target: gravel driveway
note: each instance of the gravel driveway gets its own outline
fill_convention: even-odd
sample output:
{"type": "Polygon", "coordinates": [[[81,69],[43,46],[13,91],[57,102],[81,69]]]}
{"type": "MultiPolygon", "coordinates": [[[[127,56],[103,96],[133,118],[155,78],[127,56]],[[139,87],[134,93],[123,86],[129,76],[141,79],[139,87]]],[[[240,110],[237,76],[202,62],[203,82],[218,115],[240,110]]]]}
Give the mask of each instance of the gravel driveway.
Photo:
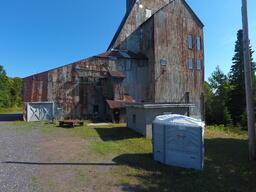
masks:
{"type": "Polygon", "coordinates": [[[30,132],[20,132],[16,126],[12,123],[5,122],[1,121],[0,124],[0,192],[37,192],[35,181],[33,181],[33,177],[37,170],[37,166],[24,165],[20,162],[33,162],[38,160],[36,154],[38,150],[36,143],[41,139],[40,135],[39,130],[36,129],[30,132]]]}

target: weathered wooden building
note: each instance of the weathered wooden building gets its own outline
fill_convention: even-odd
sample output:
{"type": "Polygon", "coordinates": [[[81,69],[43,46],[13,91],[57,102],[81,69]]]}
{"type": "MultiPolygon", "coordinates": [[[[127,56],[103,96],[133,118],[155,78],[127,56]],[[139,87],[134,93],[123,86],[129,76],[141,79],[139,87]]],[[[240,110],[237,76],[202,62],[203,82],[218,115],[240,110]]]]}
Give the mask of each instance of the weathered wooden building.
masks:
{"type": "Polygon", "coordinates": [[[24,118],[27,119],[27,103],[32,102],[53,102],[60,111],[63,118],[98,118],[115,121],[125,121],[125,103],[147,103],[156,104],[165,103],[194,104],[194,107],[188,109],[188,115],[204,119],[204,61],[203,24],[185,1],[186,0],[127,0],[127,11],[108,49],[105,53],[61,67],[25,78],[24,83],[24,118]]]}

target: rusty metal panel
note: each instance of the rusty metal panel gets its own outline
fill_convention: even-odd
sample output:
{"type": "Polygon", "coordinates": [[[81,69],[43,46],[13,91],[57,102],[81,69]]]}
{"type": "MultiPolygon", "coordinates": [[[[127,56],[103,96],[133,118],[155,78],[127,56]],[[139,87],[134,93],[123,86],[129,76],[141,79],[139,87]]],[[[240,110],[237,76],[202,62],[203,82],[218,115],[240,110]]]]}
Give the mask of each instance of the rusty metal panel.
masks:
{"type": "Polygon", "coordinates": [[[169,0],[143,0],[139,0],[134,4],[132,8],[131,7],[129,3],[129,11],[125,17],[127,17],[123,23],[122,23],[112,41],[108,49],[117,47],[120,44],[129,36],[141,25],[148,19],[147,14],[147,9],[148,11],[150,10],[152,14],[153,14],[163,7],[169,3],[169,0]]]}
{"type": "Polygon", "coordinates": [[[204,90],[204,68],[198,70],[195,65],[193,69],[189,69],[188,63],[188,59],[193,58],[195,62],[198,59],[204,60],[204,53],[203,49],[199,50],[196,47],[195,37],[200,36],[203,41],[203,32],[202,25],[200,25],[191,12],[183,2],[183,0],[176,0],[175,3],[170,4],[158,12],[154,17],[154,23],[155,63],[155,102],[184,102],[184,96],[186,92],[190,92],[190,102],[195,103],[196,107],[191,110],[191,115],[197,117],[201,117],[201,106],[200,97],[204,90]],[[192,33],[194,40],[193,49],[188,48],[187,36],[192,33]],[[159,63],[163,59],[167,60],[168,64],[164,66],[159,63]]]}
{"type": "Polygon", "coordinates": [[[99,108],[99,112],[103,117],[106,112],[106,99],[111,100],[120,99],[123,95],[128,94],[138,102],[150,102],[154,103],[175,102],[184,102],[185,94],[190,93],[191,102],[195,103],[197,107],[190,113],[198,115],[200,112],[202,102],[199,97],[203,94],[204,72],[204,63],[201,70],[193,69],[189,69],[187,62],[188,58],[200,59],[204,61],[204,52],[203,48],[200,50],[196,49],[190,50],[187,46],[187,35],[192,33],[194,37],[200,36],[203,44],[203,32],[201,23],[196,19],[194,14],[182,0],[176,0],[171,3],[167,0],[147,1],[149,0],[141,0],[136,2],[130,13],[126,22],[117,38],[114,42],[115,49],[99,55],[64,66],[42,73],[25,78],[24,83],[24,102],[33,102],[52,101],[62,109],[63,118],[83,118],[95,113],[95,108],[99,108]],[[108,71],[112,71],[125,79],[116,81],[110,78],[108,71]],[[146,10],[152,10],[153,15],[149,18],[146,18],[146,10]]]}
{"type": "MultiPolygon", "coordinates": [[[[102,60],[100,61],[96,58],[90,58],[85,60],[84,60],[51,70],[50,71],[31,76],[24,79],[24,102],[31,102],[52,101],[56,103],[56,105],[62,108],[62,112],[65,118],[77,118],[82,116],[81,111],[83,107],[80,101],[80,94],[79,77],[75,70],[76,67],[82,68],[85,70],[90,71],[97,70],[102,71],[106,71],[106,60],[102,60]]],[[[83,89],[86,89],[87,93],[91,93],[91,97],[87,98],[95,98],[96,95],[94,86],[88,86],[83,89]]]]}
{"type": "Polygon", "coordinates": [[[154,31],[153,33],[154,25],[154,20],[151,18],[144,23],[118,46],[117,49],[128,50],[146,55],[148,61],[132,61],[134,60],[127,61],[126,66],[131,65],[131,69],[125,72],[127,77],[124,81],[125,88],[130,95],[138,102],[154,102],[154,64],[155,60],[154,53],[154,31]]]}

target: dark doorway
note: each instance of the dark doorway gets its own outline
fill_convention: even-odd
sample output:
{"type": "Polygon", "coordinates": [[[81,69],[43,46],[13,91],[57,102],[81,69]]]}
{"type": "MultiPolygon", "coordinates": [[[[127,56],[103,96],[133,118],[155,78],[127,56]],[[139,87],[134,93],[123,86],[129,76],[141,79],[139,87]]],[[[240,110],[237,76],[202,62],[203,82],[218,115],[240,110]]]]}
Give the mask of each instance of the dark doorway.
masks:
{"type": "Polygon", "coordinates": [[[115,109],[113,110],[114,118],[115,123],[119,123],[120,121],[120,109],[115,109]]]}

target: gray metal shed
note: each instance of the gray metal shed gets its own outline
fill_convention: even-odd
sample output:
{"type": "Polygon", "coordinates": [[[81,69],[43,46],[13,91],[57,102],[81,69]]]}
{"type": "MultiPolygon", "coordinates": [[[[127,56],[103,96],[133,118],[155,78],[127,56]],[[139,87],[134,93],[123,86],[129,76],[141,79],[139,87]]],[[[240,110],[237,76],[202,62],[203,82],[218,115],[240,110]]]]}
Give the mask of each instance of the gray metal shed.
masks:
{"type": "Polygon", "coordinates": [[[189,114],[190,108],[196,106],[193,104],[142,104],[144,103],[138,104],[139,103],[135,104],[128,104],[126,105],[127,115],[127,127],[147,137],[152,138],[152,123],[156,116],[168,114],[177,114],[189,116],[189,114]]]}

